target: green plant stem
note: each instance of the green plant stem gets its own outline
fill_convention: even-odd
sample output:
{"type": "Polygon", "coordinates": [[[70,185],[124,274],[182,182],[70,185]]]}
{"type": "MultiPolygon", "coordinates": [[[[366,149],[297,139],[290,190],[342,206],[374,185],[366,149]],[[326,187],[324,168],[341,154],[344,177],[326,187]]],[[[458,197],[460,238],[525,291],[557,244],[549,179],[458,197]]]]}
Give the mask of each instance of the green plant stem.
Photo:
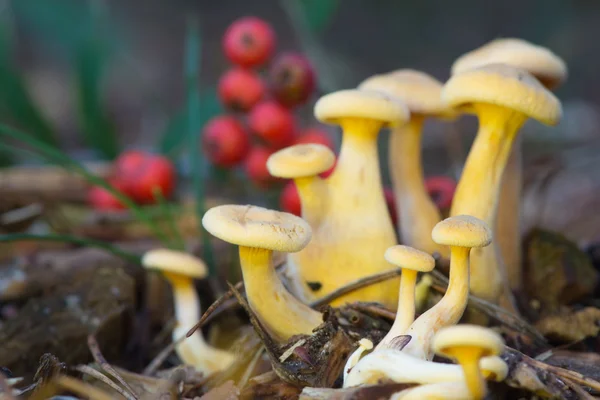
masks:
{"type": "Polygon", "coordinates": [[[133,253],[128,252],[106,242],[85,238],[81,238],[69,235],[60,235],[48,234],[44,235],[23,233],[0,235],[0,242],[9,242],[33,240],[34,241],[49,241],[66,242],[89,247],[94,247],[102,249],[122,258],[140,265],[141,257],[133,253]]]}
{"type": "Polygon", "coordinates": [[[153,195],[157,200],[157,204],[161,212],[161,216],[165,219],[168,226],[172,235],[171,246],[179,250],[184,251],[185,249],[185,242],[177,226],[172,206],[167,202],[161,190],[155,187],[153,191],[153,195]]]}
{"type": "Polygon", "coordinates": [[[201,42],[197,19],[192,19],[188,21],[188,28],[186,38],[184,63],[185,67],[186,94],[186,113],[188,118],[187,125],[187,135],[189,142],[189,157],[191,164],[192,172],[193,188],[196,201],[196,210],[198,226],[202,239],[203,258],[208,267],[209,272],[209,276],[214,277],[216,273],[213,251],[208,234],[203,228],[201,222],[203,216],[206,210],[205,201],[205,192],[203,182],[203,169],[201,161],[202,154],[200,150],[199,133],[197,129],[200,110],[200,97],[198,77],[200,70],[201,42]]]}

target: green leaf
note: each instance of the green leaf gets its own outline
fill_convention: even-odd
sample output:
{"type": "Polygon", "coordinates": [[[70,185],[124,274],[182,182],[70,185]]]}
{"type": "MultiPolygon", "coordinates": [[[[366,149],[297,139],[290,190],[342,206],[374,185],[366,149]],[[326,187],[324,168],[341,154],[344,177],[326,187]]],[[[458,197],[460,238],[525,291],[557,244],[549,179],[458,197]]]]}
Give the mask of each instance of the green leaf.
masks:
{"type": "Polygon", "coordinates": [[[213,117],[223,112],[223,109],[219,101],[217,94],[216,87],[212,87],[205,90],[199,94],[199,110],[196,111],[197,115],[193,120],[194,126],[190,126],[190,119],[187,113],[187,106],[170,120],[160,139],[158,146],[161,153],[174,159],[181,152],[188,142],[189,129],[195,130],[196,134],[200,135],[203,126],[213,117]]]}
{"type": "Polygon", "coordinates": [[[75,71],[78,102],[79,119],[86,143],[108,159],[114,159],[119,153],[116,128],[114,123],[106,113],[102,93],[102,84],[106,61],[106,52],[102,42],[96,39],[92,39],[80,48],[75,57],[75,71]]]}

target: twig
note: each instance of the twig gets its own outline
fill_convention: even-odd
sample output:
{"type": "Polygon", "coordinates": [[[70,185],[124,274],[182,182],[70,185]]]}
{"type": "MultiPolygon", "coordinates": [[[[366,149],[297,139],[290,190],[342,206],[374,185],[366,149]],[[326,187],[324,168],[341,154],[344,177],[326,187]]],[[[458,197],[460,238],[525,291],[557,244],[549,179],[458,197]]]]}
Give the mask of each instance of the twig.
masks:
{"type": "Polygon", "coordinates": [[[3,393],[1,397],[5,399],[6,400],[16,400],[12,393],[12,388],[9,383],[8,384],[7,378],[1,371],[0,374],[0,388],[1,392],[0,393],[3,393]]]}
{"type": "MultiPolygon", "coordinates": [[[[227,300],[234,296],[234,292],[230,289],[214,302],[210,305],[201,317],[198,323],[191,328],[186,335],[186,337],[190,337],[197,329],[200,329],[217,308],[223,304],[227,300]]],[[[241,290],[244,286],[242,281],[233,286],[237,291],[241,290]]]]}
{"type": "Polygon", "coordinates": [[[112,396],[108,394],[104,391],[71,377],[60,375],[53,379],[57,386],[80,395],[85,396],[91,400],[114,400],[112,396]]]}
{"type": "Polygon", "coordinates": [[[580,373],[551,365],[533,359],[534,363],[539,366],[542,365],[547,370],[557,375],[593,389],[596,391],[600,391],[600,382],[585,376],[580,373]]]}
{"type": "Polygon", "coordinates": [[[172,342],[159,352],[143,371],[141,375],[149,375],[147,376],[153,375],[158,368],[175,349],[177,345],[184,341],[188,336],[182,336],[182,337],[172,342]]]}
{"type": "Polygon", "coordinates": [[[313,309],[326,304],[340,297],[356,290],[387,280],[394,278],[401,275],[401,269],[399,268],[368,276],[351,282],[344,286],[339,288],[327,295],[311,303],[310,305],[313,309]]]}
{"type": "Polygon", "coordinates": [[[567,378],[563,378],[567,384],[572,390],[576,392],[580,399],[585,400],[595,400],[595,398],[584,390],[580,385],[567,378]]]}
{"type": "Polygon", "coordinates": [[[94,359],[99,365],[102,369],[119,382],[123,387],[129,391],[133,399],[137,400],[139,398],[135,392],[131,387],[121,376],[107,361],[102,354],[97,341],[93,334],[89,334],[88,337],[88,346],[91,353],[94,359]]]}
{"type": "Polygon", "coordinates": [[[98,380],[102,382],[116,391],[128,400],[136,399],[132,395],[118,385],[108,377],[95,369],[87,365],[79,365],[73,368],[73,369],[85,374],[89,375],[98,380]]]}

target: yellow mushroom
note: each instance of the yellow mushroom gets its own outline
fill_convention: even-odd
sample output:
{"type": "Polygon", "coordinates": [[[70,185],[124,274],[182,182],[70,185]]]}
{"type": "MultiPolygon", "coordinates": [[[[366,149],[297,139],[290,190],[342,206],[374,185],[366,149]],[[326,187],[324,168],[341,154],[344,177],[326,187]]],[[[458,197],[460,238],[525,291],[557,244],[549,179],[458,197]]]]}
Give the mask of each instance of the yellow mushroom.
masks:
{"type": "Polygon", "coordinates": [[[432,347],[437,354],[456,360],[463,368],[466,384],[473,399],[478,400],[483,399],[487,393],[487,389],[484,378],[480,369],[480,361],[483,357],[496,356],[502,352],[504,345],[502,338],[496,333],[490,329],[474,325],[461,325],[444,328],[437,333],[433,340],[432,347]]]}
{"type": "MultiPolygon", "coordinates": [[[[500,38],[492,41],[458,58],[452,66],[452,75],[487,64],[502,63],[525,70],[535,77],[549,89],[554,89],[564,82],[567,76],[567,68],[563,60],[547,48],[517,38],[500,38]]],[[[522,141],[519,136],[515,141],[502,178],[498,208],[497,222],[494,234],[495,239],[500,249],[500,253],[507,270],[507,277],[512,289],[520,289],[522,281],[521,236],[520,218],[522,179],[522,141]]]]}
{"type": "MultiPolygon", "coordinates": [[[[170,284],[173,292],[176,325],[172,333],[172,341],[177,341],[186,335],[190,328],[194,326],[200,318],[200,307],[199,298],[193,283],[193,279],[201,279],[207,276],[207,269],[203,261],[189,254],[168,249],[155,249],[145,253],[142,259],[142,264],[146,269],[160,271],[170,284]]],[[[207,375],[224,369],[231,365],[235,356],[230,352],[212,347],[204,339],[200,330],[195,334],[185,339],[174,348],[183,363],[190,365],[207,375]]]]}
{"type": "Polygon", "coordinates": [[[442,102],[440,96],[442,83],[424,72],[408,69],[402,69],[386,74],[372,76],[361,83],[358,88],[379,91],[401,99],[408,106],[411,116],[408,123],[394,128],[390,136],[388,148],[389,168],[397,210],[399,210],[399,233],[401,242],[407,245],[432,254],[436,252],[446,257],[448,256],[447,249],[431,241],[431,230],[442,218],[440,212],[425,188],[421,155],[421,140],[423,124],[428,117],[452,119],[457,114],[442,102]]]}
{"type": "MultiPolygon", "coordinates": [[[[336,168],[330,177],[326,180],[328,196],[325,216],[319,225],[313,227],[313,240],[299,255],[298,259],[306,260],[296,266],[304,288],[304,299],[312,301],[326,295],[350,282],[368,275],[390,270],[391,266],[381,257],[385,250],[396,243],[396,237],[386,204],[381,181],[377,148],[377,137],[382,127],[400,125],[408,119],[409,113],[404,105],[379,92],[358,90],[343,90],[323,96],[317,101],[314,111],[316,118],[325,123],[342,125],[343,138],[336,168]]],[[[397,301],[399,281],[394,279],[357,290],[335,300],[332,305],[340,305],[355,301],[375,301],[395,310],[397,301]]]]}
{"type": "Polygon", "coordinates": [[[403,351],[416,357],[430,360],[434,357],[431,348],[431,341],[436,332],[444,327],[454,325],[460,320],[466,307],[469,293],[469,255],[472,248],[479,248],[489,245],[492,237],[490,229],[484,222],[472,216],[461,215],[448,218],[437,224],[433,229],[432,236],[435,242],[450,247],[451,258],[449,284],[445,294],[439,302],[416,319],[404,333],[411,336],[410,342],[404,347],[403,351]]]}
{"type": "Polygon", "coordinates": [[[238,245],[244,284],[249,305],[260,321],[275,340],[284,341],[297,334],[311,334],[314,328],[322,323],[322,314],[312,309],[297,299],[285,289],[272,264],[272,251],[296,252],[305,247],[311,238],[311,228],[304,220],[291,214],[249,205],[220,205],[207,211],[202,220],[203,227],[213,235],[227,242],[238,245]]]}
{"type": "Polygon", "coordinates": [[[402,268],[399,296],[396,318],[390,330],[378,345],[377,348],[392,347],[394,338],[403,335],[414,320],[415,310],[415,289],[418,272],[429,272],[435,268],[435,261],[431,255],[422,251],[407,246],[397,245],[392,247],[388,248],[384,256],[388,262],[402,268]]]}
{"type": "MultiPolygon", "coordinates": [[[[294,179],[301,201],[303,219],[308,222],[313,230],[318,227],[327,214],[328,191],[326,183],[318,175],[330,169],[335,162],[335,154],[327,147],[320,144],[299,144],[281,150],[271,155],[267,162],[267,168],[272,176],[281,178],[294,179]]],[[[304,282],[298,265],[308,265],[314,261],[310,258],[314,255],[309,250],[288,254],[287,258],[286,273],[289,278],[290,290],[305,303],[310,301],[308,294],[310,287],[304,282]]]]}
{"type": "MultiPolygon", "coordinates": [[[[344,387],[351,387],[366,384],[376,384],[382,380],[389,380],[399,383],[410,383],[423,384],[447,382],[457,382],[464,381],[464,371],[460,365],[429,361],[417,358],[397,349],[388,348],[384,349],[378,349],[366,355],[359,360],[354,367],[349,370],[345,369],[344,387]]],[[[480,359],[480,368],[487,379],[498,381],[505,379],[507,372],[507,365],[498,356],[491,356],[480,359]]]]}
{"type": "MultiPolygon", "coordinates": [[[[465,71],[452,76],[442,89],[442,98],[449,106],[456,107],[467,106],[475,111],[479,119],[479,130],[468,156],[455,193],[450,215],[472,215],[485,221],[493,231],[495,227],[500,182],[514,140],[519,130],[528,117],[549,125],[554,125],[559,121],[562,112],[559,100],[527,72],[504,64],[490,64],[485,66],[465,71]]],[[[474,294],[492,302],[497,302],[507,284],[504,270],[495,244],[486,250],[475,250],[471,256],[471,289],[474,294]]]]}

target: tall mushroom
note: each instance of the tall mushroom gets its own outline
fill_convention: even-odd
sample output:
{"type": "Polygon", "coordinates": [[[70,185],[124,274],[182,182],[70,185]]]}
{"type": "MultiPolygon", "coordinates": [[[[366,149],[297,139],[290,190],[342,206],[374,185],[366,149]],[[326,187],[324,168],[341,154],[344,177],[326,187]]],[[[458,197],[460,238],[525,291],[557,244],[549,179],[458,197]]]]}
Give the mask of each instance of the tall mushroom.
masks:
{"type": "MultiPolygon", "coordinates": [[[[470,69],[493,63],[502,63],[525,70],[534,76],[549,89],[553,89],[559,86],[567,77],[567,68],[563,60],[547,48],[533,44],[525,40],[513,38],[500,38],[492,41],[459,57],[452,66],[452,74],[460,73],[470,69]]],[[[520,289],[522,281],[521,270],[522,261],[521,256],[521,211],[522,167],[522,141],[519,136],[514,142],[512,151],[502,178],[496,228],[494,234],[497,243],[500,248],[500,253],[507,270],[507,277],[511,287],[515,289],[520,289]]]]}
{"type": "Polygon", "coordinates": [[[466,307],[469,293],[469,256],[472,248],[481,248],[490,244],[492,237],[491,232],[486,223],[472,216],[460,215],[445,219],[434,227],[432,234],[433,240],[437,243],[449,246],[451,255],[449,283],[445,294],[439,302],[417,318],[404,333],[412,338],[402,351],[417,357],[428,360],[433,359],[433,353],[431,349],[431,342],[434,335],[442,328],[456,324],[462,316],[466,307]]]}
{"type": "MultiPolygon", "coordinates": [[[[270,156],[267,162],[267,167],[271,175],[281,178],[293,179],[298,191],[301,202],[302,218],[310,224],[311,228],[317,228],[327,214],[328,190],[326,183],[319,175],[332,167],[335,162],[335,154],[327,147],[320,144],[299,144],[278,151],[270,156]]],[[[308,251],[287,254],[287,260],[286,273],[289,277],[290,289],[294,294],[305,302],[309,302],[307,293],[310,289],[303,281],[298,265],[312,266],[315,262],[314,258],[315,253],[308,251]]],[[[320,282],[330,281],[326,286],[336,286],[340,277],[323,271],[320,277],[320,282]]]]}
{"type": "MultiPolygon", "coordinates": [[[[311,259],[310,263],[301,262],[296,267],[304,287],[304,299],[311,302],[350,282],[368,275],[386,271],[392,268],[382,257],[386,249],[396,243],[396,236],[386,204],[381,181],[377,148],[377,137],[382,127],[402,125],[410,115],[403,104],[379,92],[359,90],[343,90],[320,97],[314,108],[315,117],[322,122],[341,125],[343,132],[343,138],[336,168],[326,181],[328,194],[326,213],[320,224],[313,227],[313,239],[299,255],[299,259],[311,259]]],[[[355,301],[377,301],[394,310],[397,305],[399,280],[394,279],[357,290],[333,301],[333,306],[355,301]]]]}
{"type": "MultiPolygon", "coordinates": [[[[173,292],[176,323],[172,333],[173,342],[177,342],[186,335],[190,328],[194,326],[200,318],[200,307],[199,298],[193,283],[193,279],[201,279],[207,276],[207,269],[203,261],[189,254],[168,249],[154,249],[145,253],[142,259],[142,264],[146,269],[160,271],[170,284],[173,292]]],[[[204,339],[199,330],[193,335],[176,345],[175,349],[179,357],[184,363],[192,366],[207,375],[227,368],[234,361],[234,355],[230,352],[212,347],[204,339]]]]}
{"type": "Polygon", "coordinates": [[[431,255],[422,251],[407,246],[397,245],[387,249],[384,257],[390,263],[402,268],[398,305],[396,317],[390,330],[376,348],[393,347],[393,342],[396,337],[403,335],[414,320],[415,308],[415,289],[418,272],[429,272],[435,268],[435,261],[431,255]]]}
{"type": "Polygon", "coordinates": [[[425,188],[421,158],[421,138],[424,121],[430,117],[446,119],[452,119],[456,113],[442,102],[440,96],[442,83],[425,73],[410,69],[402,69],[386,74],[372,76],[361,83],[358,88],[380,91],[399,98],[406,103],[412,116],[407,124],[395,128],[390,136],[388,148],[389,156],[389,169],[397,207],[400,214],[399,234],[402,242],[407,245],[432,254],[436,252],[447,257],[447,248],[438,245],[431,240],[431,230],[442,219],[440,212],[425,188]]]}
{"type": "MultiPolygon", "coordinates": [[[[475,216],[485,221],[491,228],[495,230],[498,199],[501,178],[513,143],[522,125],[529,117],[549,125],[555,125],[561,117],[562,110],[559,100],[526,71],[503,64],[490,64],[484,66],[458,73],[450,78],[442,90],[442,98],[449,106],[456,107],[466,106],[473,110],[479,119],[479,130],[466,161],[463,172],[455,193],[450,215],[466,214],[475,216]]],[[[475,250],[471,256],[471,289],[474,294],[496,304],[507,284],[505,274],[496,243],[487,250],[475,250]]]]}
{"type": "Polygon", "coordinates": [[[207,211],[202,220],[203,227],[213,235],[227,242],[238,245],[245,290],[250,307],[268,332],[278,341],[285,341],[297,334],[310,334],[322,321],[322,314],[312,309],[298,300],[285,289],[272,264],[272,251],[296,252],[305,247],[311,238],[311,227],[302,219],[290,214],[249,205],[220,205],[207,211]]]}

